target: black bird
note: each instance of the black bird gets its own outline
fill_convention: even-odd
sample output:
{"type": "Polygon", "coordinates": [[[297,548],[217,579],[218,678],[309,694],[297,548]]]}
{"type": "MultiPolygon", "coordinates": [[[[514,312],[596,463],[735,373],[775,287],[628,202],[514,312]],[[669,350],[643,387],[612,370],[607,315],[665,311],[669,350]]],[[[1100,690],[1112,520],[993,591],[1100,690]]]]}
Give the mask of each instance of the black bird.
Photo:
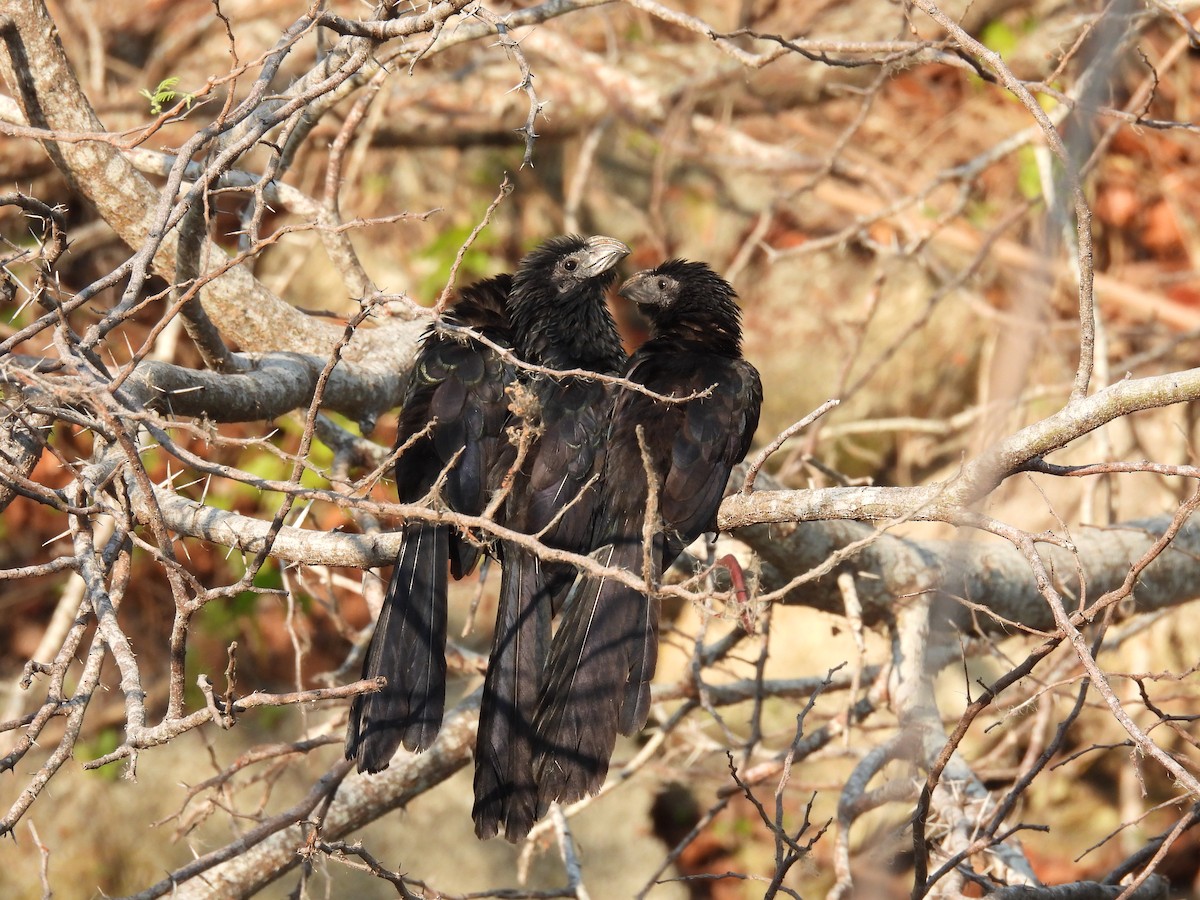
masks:
{"type": "MultiPolygon", "coordinates": [[[[732,468],[745,456],[758,421],[763,396],[757,370],[741,357],[740,314],[732,287],[703,263],[672,260],[627,279],[619,293],[638,304],[651,323],[651,338],[632,356],[624,376],[663,396],[683,397],[711,390],[704,396],[676,403],[664,402],[627,388],[620,389],[612,413],[600,496],[591,528],[591,556],[602,564],[647,576],[652,586],[689,543],[716,527],[716,514],[732,468]],[[656,484],[658,519],[646,522],[651,492],[647,466],[656,484]]],[[[617,733],[633,734],[646,723],[658,645],[658,600],[616,581],[579,574],[567,599],[563,619],[551,643],[535,718],[538,815],[553,801],[570,802],[597,791],[604,782],[617,733]]]]}
{"type": "MultiPolygon", "coordinates": [[[[403,540],[364,664],[363,677],[387,676],[387,686],[375,693],[359,695],[352,706],[345,750],[347,758],[357,759],[358,771],[375,772],[386,768],[400,744],[415,752],[428,748],[440,729],[445,704],[447,560],[455,579],[468,575],[480,558],[480,549],[449,525],[414,520],[404,524],[403,540]]],[[[512,365],[482,342],[433,326],[425,333],[399,420],[396,446],[410,442],[394,468],[399,501],[416,504],[429,495],[441,477],[440,499],[450,510],[477,516],[484,511],[494,482],[512,460],[513,449],[504,432],[510,416],[505,388],[513,379],[512,365]]],[[[444,319],[471,328],[502,347],[512,346],[508,301],[513,278],[506,273],[464,288],[444,319]]]]}
{"type": "MultiPolygon", "coordinates": [[[[489,838],[501,831],[510,842],[523,838],[537,819],[533,770],[533,715],[539,691],[552,616],[576,577],[572,565],[542,561],[534,552],[509,541],[501,544],[503,571],[496,627],[483,693],[477,742],[473,816],[478,837],[489,838]]],[[[604,384],[588,377],[556,375],[545,371],[519,375],[539,434],[514,479],[505,509],[505,526],[536,537],[548,547],[585,553],[607,429],[611,394],[604,384]]],[[[522,360],[552,371],[576,369],[614,375],[623,370],[627,361],[604,294],[615,275],[614,267],[630,250],[614,239],[566,237],[550,241],[523,261],[513,281],[509,304],[515,350],[522,360]]]]}

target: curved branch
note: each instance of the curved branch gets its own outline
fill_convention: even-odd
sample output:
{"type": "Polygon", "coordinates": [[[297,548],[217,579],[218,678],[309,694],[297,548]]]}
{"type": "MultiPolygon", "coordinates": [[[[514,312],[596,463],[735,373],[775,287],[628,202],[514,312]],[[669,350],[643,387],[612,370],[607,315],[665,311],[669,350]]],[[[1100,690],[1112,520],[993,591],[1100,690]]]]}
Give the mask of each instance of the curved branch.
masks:
{"type": "MultiPolygon", "coordinates": [[[[258,357],[234,356],[245,370],[232,374],[196,370],[157,361],[144,361],[125,385],[148,408],[182,416],[203,417],[222,422],[251,421],[271,419],[307,405],[312,400],[318,378],[326,361],[319,356],[296,353],[276,353],[258,357]]],[[[322,407],[351,415],[360,420],[368,420],[395,406],[403,394],[406,378],[397,370],[385,371],[367,366],[341,362],[332,372],[322,396],[322,407]]],[[[397,363],[408,357],[397,354],[397,363]]]]}
{"type": "Polygon", "coordinates": [[[1124,885],[1107,885],[1094,882],[1083,882],[1041,887],[1025,885],[1005,887],[989,893],[988,897],[997,900],[1112,900],[1121,896],[1127,900],[1165,900],[1169,895],[1169,882],[1165,877],[1153,875],[1135,889],[1126,894],[1128,887],[1124,885]]]}
{"type": "Polygon", "coordinates": [[[717,523],[723,531],[754,524],[835,519],[881,520],[899,518],[979,525],[981,520],[969,510],[1009,477],[1056,450],[1110,422],[1137,412],[1200,399],[1200,367],[1137,379],[1126,379],[1083,399],[1073,401],[1059,411],[1012,434],[966,464],[953,480],[917,487],[870,487],[832,488],[809,491],[759,492],[725,499],[717,523]]]}
{"type": "MultiPolygon", "coordinates": [[[[375,775],[350,774],[342,782],[321,826],[321,838],[326,841],[338,840],[441,783],[470,761],[478,718],[478,692],[447,716],[434,744],[422,754],[407,757],[375,775]]],[[[289,819],[261,835],[262,825],[233,846],[237,851],[216,859],[226,848],[199,859],[150,888],[126,900],[151,900],[166,894],[184,900],[222,896],[249,897],[304,861],[297,850],[305,845],[307,836],[304,826],[296,823],[305,816],[288,813],[289,819]],[[181,871],[190,881],[180,882],[181,871]]],[[[346,771],[352,763],[338,761],[329,774],[346,771]]]]}
{"type": "MultiPolygon", "coordinates": [[[[54,132],[103,134],[105,130],[78,82],[61,44],[55,24],[41,0],[13,0],[0,17],[0,71],[31,126],[54,132]]],[[[75,142],[42,141],[47,151],[67,179],[86,197],[125,243],[136,249],[155,239],[158,245],[153,258],[155,270],[172,281],[179,238],[174,230],[162,235],[151,234],[147,210],[157,209],[163,198],[115,145],[98,139],[75,142]]],[[[244,348],[258,351],[287,350],[323,354],[341,338],[341,329],[302,314],[269,291],[242,265],[230,269],[205,289],[204,305],[225,336],[244,348]]],[[[348,359],[377,354],[383,360],[395,349],[394,328],[384,327],[363,332],[348,359]]],[[[206,240],[200,255],[212,269],[225,257],[222,250],[206,240]]]]}
{"type": "MultiPolygon", "coordinates": [[[[50,427],[52,420],[48,415],[38,413],[30,414],[17,409],[9,409],[6,404],[0,404],[0,408],[6,409],[6,414],[0,418],[0,460],[7,465],[16,477],[28,478],[41,457],[45,441],[42,432],[50,427]]],[[[18,494],[16,487],[0,476],[0,510],[4,510],[18,494]]]]}
{"type": "MultiPolygon", "coordinates": [[[[1054,619],[1031,578],[1027,561],[1013,545],[996,541],[919,541],[882,533],[838,569],[854,572],[866,625],[889,620],[897,598],[935,591],[946,599],[941,617],[970,632],[1010,631],[1015,627],[1038,632],[1054,630],[1054,619]]],[[[762,589],[769,591],[785,589],[780,601],[842,614],[842,597],[834,575],[792,584],[841,548],[874,536],[875,530],[858,522],[802,521],[785,528],[775,524],[758,524],[737,529],[736,536],[754,548],[762,563],[762,589]]],[[[1039,549],[1049,568],[1057,574],[1064,593],[1078,597],[1083,589],[1074,576],[1076,554],[1086,575],[1086,597],[1095,598],[1122,585],[1134,561],[1141,559],[1173,522],[1168,515],[1081,531],[1067,547],[1043,545],[1039,549]]],[[[316,531],[284,525],[273,539],[272,554],[279,559],[307,564],[366,568],[388,565],[395,559],[400,533],[358,534],[316,531]]],[[[270,523],[253,517],[207,507],[161,488],[154,495],[168,529],[176,533],[258,554],[267,539],[270,523]]],[[[1195,562],[1200,555],[1200,528],[1182,528],[1170,546],[1148,565],[1136,593],[1137,612],[1145,612],[1180,605],[1200,596],[1194,576],[1195,562]]],[[[470,528],[523,538],[482,518],[463,519],[470,528]]],[[[842,509],[849,518],[855,516],[852,498],[847,497],[842,509]]],[[[423,510],[425,514],[447,521],[460,517],[423,510]]],[[[572,556],[571,561],[586,566],[590,560],[572,556]]],[[[733,497],[724,502],[743,503],[747,498],[733,497]]],[[[739,484],[737,471],[731,483],[739,484]]],[[[524,540],[537,548],[535,539],[524,540]]]]}

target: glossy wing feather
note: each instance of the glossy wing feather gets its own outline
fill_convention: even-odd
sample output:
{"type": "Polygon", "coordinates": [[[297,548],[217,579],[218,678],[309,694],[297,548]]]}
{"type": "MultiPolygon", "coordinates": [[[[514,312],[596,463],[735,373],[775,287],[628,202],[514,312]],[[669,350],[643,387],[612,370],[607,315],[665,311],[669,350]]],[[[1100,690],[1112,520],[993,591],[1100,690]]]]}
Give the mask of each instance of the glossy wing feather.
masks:
{"type": "MultiPolygon", "coordinates": [[[[378,692],[358,698],[352,707],[345,754],[357,760],[359,771],[377,771],[386,767],[401,744],[414,752],[428,748],[439,730],[445,702],[445,664],[447,563],[458,578],[476,565],[481,551],[448,526],[412,521],[403,528],[403,541],[363,665],[363,678],[386,676],[387,686],[378,692]]],[[[441,501],[453,511],[477,516],[485,506],[491,474],[511,451],[503,431],[509,415],[503,387],[513,378],[510,365],[482,343],[431,327],[419,350],[397,428],[397,446],[409,445],[397,462],[395,473],[398,499],[409,504],[422,502],[441,479],[441,501]]],[[[454,323],[474,327],[501,345],[509,340],[504,313],[511,277],[502,275],[465,289],[447,318],[454,323]]]]}

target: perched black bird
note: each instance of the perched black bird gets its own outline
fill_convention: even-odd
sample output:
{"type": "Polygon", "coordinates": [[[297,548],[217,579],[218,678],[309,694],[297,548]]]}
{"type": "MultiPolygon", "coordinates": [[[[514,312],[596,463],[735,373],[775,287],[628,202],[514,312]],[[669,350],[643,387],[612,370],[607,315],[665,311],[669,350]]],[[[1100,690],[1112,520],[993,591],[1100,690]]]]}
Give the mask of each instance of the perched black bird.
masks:
{"type": "MultiPolygon", "coordinates": [[[[410,750],[426,750],[440,729],[445,702],[447,560],[455,579],[470,573],[479,559],[481,550],[448,525],[413,520],[403,527],[403,541],[364,664],[363,677],[387,676],[387,685],[379,692],[357,696],[352,707],[345,749],[346,757],[357,759],[358,771],[375,772],[386,768],[401,743],[410,750]]],[[[398,424],[397,447],[412,442],[398,459],[395,472],[399,501],[413,504],[427,497],[444,474],[439,498],[450,510],[475,516],[484,512],[497,472],[504,473],[514,454],[504,430],[510,416],[505,388],[513,379],[512,365],[484,343],[432,326],[423,338],[398,424]]],[[[448,322],[470,327],[500,346],[512,346],[508,301],[513,279],[507,273],[466,287],[444,317],[448,322]]]]}
{"type": "MultiPolygon", "coordinates": [[[[536,797],[533,776],[533,720],[553,614],[573,582],[576,570],[568,564],[544,562],[528,549],[506,541],[501,546],[503,570],[496,627],[482,699],[476,754],[474,819],[477,836],[487,839],[501,831],[510,842],[523,838],[536,820],[536,797]]],[[[611,394],[603,383],[584,377],[555,375],[546,371],[518,375],[527,390],[528,416],[539,431],[514,479],[505,509],[505,523],[510,529],[537,537],[548,547],[585,553],[606,435],[611,394]]],[[[618,374],[627,362],[604,292],[615,276],[614,266],[630,252],[626,245],[606,237],[567,237],[551,240],[525,259],[514,277],[509,303],[515,350],[522,360],[550,370],[581,369],[602,374],[618,374]]]]}
{"type": "MultiPolygon", "coordinates": [[[[760,375],[741,355],[740,314],[732,287],[703,263],[673,260],[627,279],[619,293],[638,304],[651,323],[651,337],[630,360],[624,376],[660,395],[682,397],[712,390],[705,396],[671,404],[630,389],[620,389],[612,411],[601,492],[591,530],[591,556],[606,566],[625,569],[654,583],[689,543],[716,526],[716,513],[732,468],[745,456],[758,421],[762,398],[760,375]],[[648,468],[654,480],[658,519],[646,523],[651,491],[648,468]]],[[[645,725],[658,650],[658,601],[617,581],[580,574],[569,593],[562,621],[551,643],[535,718],[538,815],[553,801],[571,802],[601,788],[618,731],[630,735],[645,725]]]]}

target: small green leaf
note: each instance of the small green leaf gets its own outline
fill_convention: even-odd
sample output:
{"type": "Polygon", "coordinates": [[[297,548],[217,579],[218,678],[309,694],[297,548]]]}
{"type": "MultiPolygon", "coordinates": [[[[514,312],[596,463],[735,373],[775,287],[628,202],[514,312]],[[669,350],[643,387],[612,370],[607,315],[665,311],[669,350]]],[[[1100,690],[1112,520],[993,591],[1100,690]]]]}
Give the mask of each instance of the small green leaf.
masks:
{"type": "Polygon", "coordinates": [[[150,108],[153,115],[159,115],[165,106],[180,97],[184,100],[186,107],[190,110],[194,95],[190,93],[181,93],[175,90],[180,81],[179,76],[172,76],[162,80],[153,92],[143,89],[138,93],[150,101],[150,108]]]}

